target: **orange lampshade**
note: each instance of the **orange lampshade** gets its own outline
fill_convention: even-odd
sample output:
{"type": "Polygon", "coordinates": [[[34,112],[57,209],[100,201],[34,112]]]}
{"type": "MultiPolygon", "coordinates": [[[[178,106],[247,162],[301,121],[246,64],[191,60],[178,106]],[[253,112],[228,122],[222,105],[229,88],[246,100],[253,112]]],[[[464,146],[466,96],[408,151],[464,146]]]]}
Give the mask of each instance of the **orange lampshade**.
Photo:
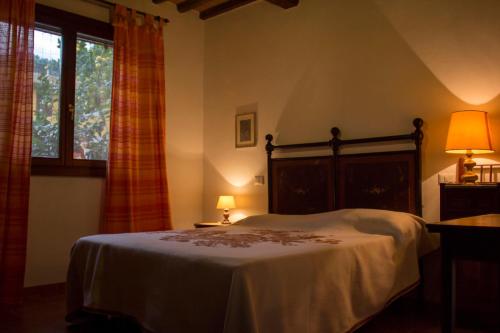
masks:
{"type": "Polygon", "coordinates": [[[481,154],[494,152],[492,148],[488,121],[487,112],[474,110],[467,110],[465,111],[457,111],[452,113],[451,119],[449,127],[446,145],[446,152],[449,153],[466,154],[468,150],[474,154],[481,154]]]}
{"type": "Polygon", "coordinates": [[[235,208],[235,204],[234,197],[232,196],[219,196],[216,208],[219,209],[231,209],[235,208]]]}

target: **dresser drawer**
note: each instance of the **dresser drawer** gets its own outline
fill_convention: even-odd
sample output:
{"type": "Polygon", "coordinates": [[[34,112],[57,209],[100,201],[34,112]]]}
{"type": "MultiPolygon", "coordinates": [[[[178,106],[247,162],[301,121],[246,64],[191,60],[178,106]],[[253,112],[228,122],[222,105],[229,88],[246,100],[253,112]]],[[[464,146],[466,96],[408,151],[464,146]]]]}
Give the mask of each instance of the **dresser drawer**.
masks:
{"type": "Polygon", "coordinates": [[[441,220],[478,215],[494,213],[500,212],[500,188],[497,184],[479,185],[471,185],[469,186],[456,184],[441,184],[441,220]]]}

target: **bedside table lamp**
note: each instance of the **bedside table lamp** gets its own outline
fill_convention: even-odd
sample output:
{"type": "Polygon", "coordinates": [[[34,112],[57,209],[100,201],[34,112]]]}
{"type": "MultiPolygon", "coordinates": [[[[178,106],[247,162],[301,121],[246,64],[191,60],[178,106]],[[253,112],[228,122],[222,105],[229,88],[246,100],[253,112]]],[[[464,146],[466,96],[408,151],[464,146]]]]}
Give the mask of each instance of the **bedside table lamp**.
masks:
{"type": "Polygon", "coordinates": [[[463,154],[467,155],[464,161],[465,172],[462,176],[461,180],[465,183],[469,183],[474,184],[479,177],[473,172],[473,168],[476,164],[472,158],[472,154],[481,154],[494,152],[491,143],[487,112],[474,110],[466,110],[464,111],[457,111],[452,113],[447,137],[446,148],[446,153],[463,154]]]}
{"type": "Polygon", "coordinates": [[[231,223],[229,220],[229,209],[231,209],[235,208],[235,204],[234,197],[232,196],[219,196],[216,208],[219,209],[223,209],[224,211],[223,218],[224,216],[223,224],[227,224],[231,223]]]}

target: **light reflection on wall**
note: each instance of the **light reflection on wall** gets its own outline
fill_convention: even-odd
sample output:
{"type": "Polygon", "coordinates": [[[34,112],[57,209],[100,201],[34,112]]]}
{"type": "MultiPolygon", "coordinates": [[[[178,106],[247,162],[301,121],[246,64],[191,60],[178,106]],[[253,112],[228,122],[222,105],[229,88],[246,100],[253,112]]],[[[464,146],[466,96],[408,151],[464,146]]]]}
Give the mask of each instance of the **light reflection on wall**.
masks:
{"type": "MultiPolygon", "coordinates": [[[[225,158],[224,154],[218,154],[212,159],[206,159],[206,167],[210,172],[210,176],[205,178],[206,186],[211,190],[205,191],[204,195],[206,204],[206,211],[210,212],[205,214],[204,219],[218,221],[222,216],[220,211],[215,209],[216,201],[218,196],[223,194],[234,195],[235,198],[236,208],[231,210],[230,221],[235,222],[249,216],[265,213],[267,209],[267,200],[264,199],[262,204],[255,204],[261,199],[266,197],[267,193],[267,186],[259,186],[255,185],[255,175],[264,175],[265,165],[265,161],[260,160],[254,156],[250,156],[241,154],[237,157],[225,158]]],[[[262,154],[263,148],[255,151],[249,150],[250,153],[262,154]]]]}
{"type": "Polygon", "coordinates": [[[257,159],[246,156],[242,158],[231,158],[230,163],[222,156],[218,156],[220,157],[209,162],[227,183],[236,188],[243,188],[250,185],[253,185],[255,175],[259,174],[263,167],[257,159]]]}
{"type": "Polygon", "coordinates": [[[238,170],[238,166],[237,168],[236,164],[234,170],[231,170],[227,172],[227,174],[222,173],[223,176],[228,183],[237,188],[241,188],[254,183],[253,182],[254,175],[247,172],[242,171],[238,170]]]}
{"type": "Polygon", "coordinates": [[[470,1],[460,1],[452,0],[432,1],[410,0],[405,1],[385,0],[374,0],[380,9],[408,45],[429,69],[452,93],[465,102],[474,105],[482,105],[497,97],[500,92],[500,67],[497,60],[500,56],[500,21],[496,18],[500,8],[500,2],[496,0],[470,1]]]}

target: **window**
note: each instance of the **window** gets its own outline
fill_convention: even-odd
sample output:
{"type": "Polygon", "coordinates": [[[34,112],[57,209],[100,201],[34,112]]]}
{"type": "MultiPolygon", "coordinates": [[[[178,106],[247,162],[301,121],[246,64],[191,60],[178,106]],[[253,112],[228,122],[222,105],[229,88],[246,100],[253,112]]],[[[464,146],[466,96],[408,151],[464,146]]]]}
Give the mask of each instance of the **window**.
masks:
{"type": "Polygon", "coordinates": [[[43,158],[59,158],[59,135],[60,137],[59,125],[60,119],[59,114],[59,110],[61,90],[61,34],[57,32],[44,31],[40,29],[36,29],[34,34],[35,42],[34,78],[33,117],[32,140],[32,156],[43,158]]]}
{"type": "Polygon", "coordinates": [[[36,4],[36,24],[34,38],[34,90],[32,142],[32,174],[95,176],[104,176],[108,153],[109,127],[111,100],[111,88],[113,67],[112,26],[106,23],[36,4]]]}

